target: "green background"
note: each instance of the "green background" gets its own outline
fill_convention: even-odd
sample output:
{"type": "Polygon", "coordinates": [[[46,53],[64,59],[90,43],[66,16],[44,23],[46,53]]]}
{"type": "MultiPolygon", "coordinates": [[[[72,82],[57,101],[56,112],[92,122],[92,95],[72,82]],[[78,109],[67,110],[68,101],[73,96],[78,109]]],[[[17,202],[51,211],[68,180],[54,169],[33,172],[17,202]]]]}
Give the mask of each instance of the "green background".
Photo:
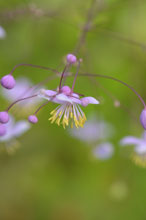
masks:
{"type": "MultiPolygon", "coordinates": [[[[122,102],[121,108],[115,108],[112,100],[100,87],[96,86],[86,78],[77,78],[76,91],[86,95],[93,96],[101,100],[101,105],[88,107],[85,111],[87,116],[93,113],[111,123],[115,128],[115,135],[112,140],[115,148],[115,154],[111,159],[103,162],[94,160],[91,151],[91,147],[71,137],[66,130],[54,124],[50,124],[48,120],[50,111],[56,106],[52,104],[42,110],[39,115],[39,123],[19,139],[21,146],[12,156],[3,151],[0,155],[0,220],[98,220],[130,220],[146,220],[145,208],[146,204],[146,169],[136,166],[130,159],[127,151],[120,148],[119,141],[123,136],[131,135],[140,136],[143,130],[139,122],[139,116],[142,109],[142,105],[134,94],[127,88],[110,80],[96,79],[122,102]]],[[[78,40],[89,7],[92,2],[85,0],[38,0],[34,1],[10,0],[0,0],[0,23],[6,30],[7,36],[4,40],[0,40],[0,77],[9,73],[14,66],[19,63],[29,63],[47,66],[61,70],[64,68],[64,56],[73,51],[78,40]],[[28,10],[33,4],[42,11],[54,12],[53,16],[38,16],[28,10]],[[21,8],[27,10],[19,13],[21,8]]],[[[82,72],[105,74],[118,78],[130,84],[146,99],[145,90],[146,48],[132,41],[146,42],[146,0],[105,0],[98,3],[104,5],[94,20],[94,29],[87,34],[86,42],[77,56],[84,58],[81,68],[82,72]],[[123,36],[131,40],[126,40],[123,36]]],[[[14,77],[25,76],[37,83],[53,73],[27,67],[21,67],[15,71],[14,77]]],[[[59,83],[59,77],[45,85],[49,89],[55,89],[59,83]]],[[[1,98],[1,111],[8,104],[1,98]]],[[[71,85],[72,79],[67,81],[71,85]]]]}

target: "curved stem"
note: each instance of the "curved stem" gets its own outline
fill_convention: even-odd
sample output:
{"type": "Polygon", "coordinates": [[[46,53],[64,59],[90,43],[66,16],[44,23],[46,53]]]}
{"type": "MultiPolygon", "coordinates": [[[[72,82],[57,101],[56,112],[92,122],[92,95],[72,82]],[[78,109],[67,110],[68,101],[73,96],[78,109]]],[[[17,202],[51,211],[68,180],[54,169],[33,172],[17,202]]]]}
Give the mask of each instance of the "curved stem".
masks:
{"type": "Polygon", "coordinates": [[[68,62],[64,69],[61,76],[59,86],[59,93],[61,91],[62,83],[62,81],[66,72],[70,66],[72,64],[68,64],[68,62]]]}
{"type": "Polygon", "coordinates": [[[74,78],[73,84],[72,87],[72,92],[73,92],[75,85],[76,79],[79,71],[81,60],[79,60],[78,63],[76,74],[74,78]]]}
{"type": "Polygon", "coordinates": [[[46,105],[51,101],[47,101],[39,107],[35,112],[34,115],[35,115],[46,105]]]}
{"type": "Polygon", "coordinates": [[[12,103],[6,110],[7,112],[16,104],[21,101],[27,100],[28,99],[33,98],[37,96],[37,95],[38,94],[34,95],[24,98],[19,99],[12,103]]]}
{"type": "Polygon", "coordinates": [[[42,66],[38,65],[29,64],[25,64],[21,63],[23,64],[18,64],[15,66],[14,67],[9,74],[11,74],[11,76],[16,69],[17,68],[21,66],[27,66],[31,67],[36,68],[47,70],[49,70],[55,73],[60,73],[58,71],[52,68],[42,66]]]}
{"type": "Polygon", "coordinates": [[[104,78],[113,80],[118,82],[124,85],[134,92],[137,97],[138,97],[142,104],[143,104],[144,108],[146,108],[146,105],[143,99],[135,89],[126,83],[120,80],[110,76],[105,75],[95,74],[84,73],[82,74],[77,74],[80,76],[97,77],[104,78]]]}

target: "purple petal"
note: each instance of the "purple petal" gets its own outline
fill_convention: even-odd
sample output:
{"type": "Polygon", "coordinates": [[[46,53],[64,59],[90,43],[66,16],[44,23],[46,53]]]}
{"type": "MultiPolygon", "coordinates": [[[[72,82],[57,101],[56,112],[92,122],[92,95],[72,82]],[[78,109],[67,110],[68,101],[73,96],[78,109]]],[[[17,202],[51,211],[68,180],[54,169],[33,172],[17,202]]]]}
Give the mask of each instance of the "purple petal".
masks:
{"type": "Polygon", "coordinates": [[[145,154],[146,154],[146,143],[145,142],[141,142],[141,144],[140,144],[135,147],[135,152],[138,154],[142,154],[140,155],[145,154]]]}
{"type": "Polygon", "coordinates": [[[129,145],[135,145],[140,144],[141,140],[141,139],[131,136],[128,136],[124,138],[120,141],[120,143],[122,146],[129,145]]]}
{"type": "Polygon", "coordinates": [[[25,133],[26,131],[30,129],[31,126],[29,125],[31,124],[26,121],[19,121],[16,123],[15,124],[13,128],[13,131],[12,132],[14,137],[18,137],[25,133]]]}
{"type": "Polygon", "coordinates": [[[60,94],[56,95],[56,96],[53,100],[53,102],[61,104],[70,103],[72,104],[73,102],[71,98],[63,94],[60,94]]]}
{"type": "Polygon", "coordinates": [[[82,104],[83,106],[87,106],[89,104],[99,104],[99,101],[97,100],[93,97],[85,97],[81,99],[82,104]]]}

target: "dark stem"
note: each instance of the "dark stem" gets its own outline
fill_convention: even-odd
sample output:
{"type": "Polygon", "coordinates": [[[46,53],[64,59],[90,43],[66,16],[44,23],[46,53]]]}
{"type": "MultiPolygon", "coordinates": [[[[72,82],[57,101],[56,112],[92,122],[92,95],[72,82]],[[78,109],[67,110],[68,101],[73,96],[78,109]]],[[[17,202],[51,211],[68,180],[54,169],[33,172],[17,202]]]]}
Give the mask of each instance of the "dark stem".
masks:
{"type": "Polygon", "coordinates": [[[51,101],[47,101],[39,107],[34,114],[35,115],[45,106],[51,101]]]}
{"type": "Polygon", "coordinates": [[[113,80],[118,82],[124,85],[134,92],[137,97],[138,97],[142,104],[143,104],[144,108],[146,108],[146,105],[143,99],[135,89],[126,83],[120,80],[113,77],[104,75],[96,74],[82,73],[84,74],[79,74],[77,75],[82,76],[97,77],[104,78],[113,80]]]}
{"type": "Polygon", "coordinates": [[[79,37],[79,39],[77,43],[76,47],[74,51],[74,54],[78,54],[79,51],[85,42],[86,36],[88,32],[91,28],[91,25],[94,15],[95,6],[97,2],[97,0],[92,0],[91,5],[87,13],[86,20],[84,25],[82,29],[82,31],[79,37]]]}
{"type": "Polygon", "coordinates": [[[58,71],[52,68],[42,66],[38,65],[28,64],[18,64],[15,66],[14,67],[10,73],[12,76],[13,73],[16,69],[17,68],[21,66],[29,66],[30,67],[42,69],[51,71],[55,73],[60,73],[58,71]]]}
{"type": "Polygon", "coordinates": [[[71,64],[67,63],[63,71],[60,79],[59,88],[59,92],[61,92],[62,82],[62,81],[64,77],[66,72],[70,66],[70,65],[71,64]]]}
{"type": "Polygon", "coordinates": [[[72,87],[72,90],[71,91],[73,92],[75,85],[75,84],[79,70],[80,66],[81,60],[79,60],[78,63],[77,69],[74,79],[72,87]]]}
{"type": "Polygon", "coordinates": [[[24,98],[19,99],[12,103],[6,110],[7,112],[16,104],[21,101],[22,101],[32,98],[37,97],[37,95],[34,95],[24,98]]]}

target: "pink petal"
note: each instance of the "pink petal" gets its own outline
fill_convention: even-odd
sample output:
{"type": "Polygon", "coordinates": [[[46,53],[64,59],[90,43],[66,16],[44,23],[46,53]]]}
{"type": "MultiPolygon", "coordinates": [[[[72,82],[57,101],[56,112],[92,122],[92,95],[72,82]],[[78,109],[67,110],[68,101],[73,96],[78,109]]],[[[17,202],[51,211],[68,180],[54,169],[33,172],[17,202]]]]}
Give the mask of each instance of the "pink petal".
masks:
{"type": "Polygon", "coordinates": [[[57,96],[53,99],[53,103],[54,102],[61,104],[69,103],[73,103],[70,97],[67,96],[63,94],[60,94],[56,95],[57,96]]]}
{"type": "Polygon", "coordinates": [[[87,106],[89,104],[99,104],[99,101],[92,97],[85,97],[81,99],[82,104],[83,106],[87,106]]]}
{"type": "Polygon", "coordinates": [[[136,138],[132,136],[128,136],[124,138],[120,141],[120,144],[124,146],[127,145],[136,145],[141,143],[141,139],[136,138]]]}

